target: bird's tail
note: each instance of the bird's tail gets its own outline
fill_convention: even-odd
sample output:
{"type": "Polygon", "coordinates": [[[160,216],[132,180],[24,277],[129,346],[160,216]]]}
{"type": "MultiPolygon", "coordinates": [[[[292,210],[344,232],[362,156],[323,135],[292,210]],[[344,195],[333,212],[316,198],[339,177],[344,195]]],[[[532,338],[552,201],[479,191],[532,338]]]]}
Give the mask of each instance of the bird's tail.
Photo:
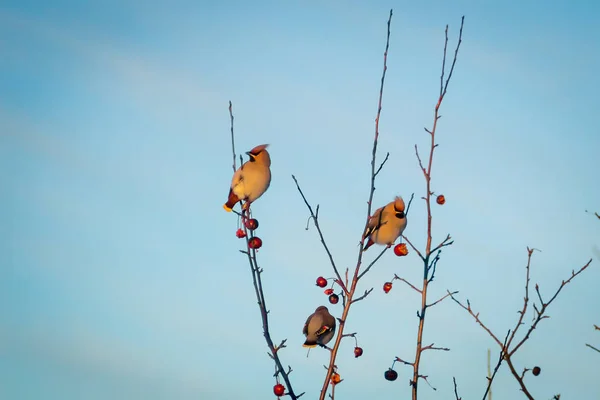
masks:
{"type": "Polygon", "coordinates": [[[240,200],[236,194],[234,193],[232,189],[230,189],[227,202],[223,205],[223,207],[227,212],[231,212],[236,203],[240,200]]]}
{"type": "Polygon", "coordinates": [[[307,339],[302,346],[306,348],[313,348],[317,346],[317,342],[312,340],[309,340],[307,339]]]}

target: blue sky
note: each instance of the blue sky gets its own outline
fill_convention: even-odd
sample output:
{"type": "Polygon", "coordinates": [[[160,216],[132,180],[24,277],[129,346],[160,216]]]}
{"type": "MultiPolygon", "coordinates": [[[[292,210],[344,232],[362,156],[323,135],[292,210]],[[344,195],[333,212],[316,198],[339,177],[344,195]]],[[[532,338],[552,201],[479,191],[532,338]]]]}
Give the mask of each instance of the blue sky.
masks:
{"type": "MultiPolygon", "coordinates": [[[[447,197],[446,205],[434,208],[434,242],[451,232],[456,244],[444,251],[431,292],[432,299],[451,289],[460,291],[499,335],[512,327],[522,303],[527,245],[543,250],[533,257],[532,279],[549,295],[569,273],[600,252],[600,222],[584,210],[600,210],[598,181],[600,137],[596,121],[600,63],[599,5],[591,1],[519,2],[380,2],[175,2],[107,1],[100,5],[71,2],[7,1],[0,8],[0,310],[0,397],[10,399],[191,399],[270,398],[273,382],[249,271],[235,234],[236,217],[222,210],[231,176],[228,100],[234,104],[238,150],[245,151],[261,143],[271,143],[273,185],[254,207],[264,245],[259,254],[274,340],[288,339],[289,346],[280,356],[292,367],[295,390],[315,399],[322,381],[327,354],[319,349],[306,358],[301,331],[306,316],[326,299],[313,280],[333,275],[314,229],[305,232],[307,213],[290,176],[295,173],[311,203],[321,205],[321,223],[338,265],[353,266],[365,216],[369,184],[369,164],[388,11],[395,8],[381,125],[380,156],[392,154],[376,185],[375,204],[385,204],[396,195],[424,194],[424,182],[414,155],[414,144],[425,147],[438,87],[444,24],[449,23],[452,49],[462,14],[466,16],[463,47],[443,108],[433,172],[433,189],[447,197]]],[[[335,392],[344,399],[409,396],[408,369],[399,366],[400,379],[392,384],[381,378],[395,356],[413,357],[419,297],[398,283],[386,296],[380,286],[396,273],[416,282],[422,270],[414,253],[400,260],[390,253],[364,279],[359,290],[376,287],[370,298],[354,306],[346,328],[357,334],[365,355],[354,360],[352,339],[342,343],[338,364],[344,381],[335,392]]],[[[543,374],[527,381],[536,398],[597,398],[598,355],[583,344],[600,344],[597,331],[600,271],[595,260],[592,267],[565,289],[515,361],[519,368],[541,365],[543,374]]],[[[453,349],[448,353],[426,353],[421,369],[438,391],[421,386],[421,399],[449,398],[455,375],[464,399],[480,398],[484,392],[487,348],[498,354],[491,339],[456,305],[448,301],[429,311],[424,341],[453,349]]],[[[424,203],[415,200],[405,234],[423,248],[425,221],[424,203]]],[[[518,386],[504,367],[494,387],[494,398],[518,398],[518,386]]],[[[339,316],[341,305],[329,308],[339,316]]]]}

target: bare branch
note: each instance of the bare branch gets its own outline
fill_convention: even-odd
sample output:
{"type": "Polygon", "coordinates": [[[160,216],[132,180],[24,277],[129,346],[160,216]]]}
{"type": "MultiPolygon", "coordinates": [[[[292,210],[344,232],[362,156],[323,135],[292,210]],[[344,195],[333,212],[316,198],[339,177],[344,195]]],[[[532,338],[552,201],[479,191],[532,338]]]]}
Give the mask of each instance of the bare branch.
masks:
{"type": "Polygon", "coordinates": [[[368,296],[373,290],[373,288],[370,289],[365,291],[363,295],[357,298],[352,300],[352,303],[355,303],[362,300],[368,296]]]}
{"type": "Polygon", "coordinates": [[[403,241],[404,239],[417,254],[421,259],[423,261],[425,261],[425,259],[423,255],[421,253],[410,241],[406,236],[402,235],[403,241]]]}
{"type": "Polygon", "coordinates": [[[437,389],[431,385],[429,381],[428,380],[428,376],[426,375],[418,375],[418,377],[422,379],[427,383],[429,387],[435,391],[437,391],[437,389]]]}
{"type": "Polygon", "coordinates": [[[425,351],[426,350],[433,350],[446,351],[450,351],[450,349],[449,348],[441,347],[436,347],[435,348],[434,343],[430,344],[430,345],[422,347],[421,352],[425,351]]]}
{"type": "Polygon", "coordinates": [[[591,264],[592,260],[591,258],[585,265],[580,268],[577,272],[573,271],[571,275],[567,280],[563,280],[561,284],[557,290],[548,302],[542,304],[538,315],[530,327],[526,334],[518,344],[510,351],[509,355],[512,356],[528,339],[538,324],[542,319],[547,318],[544,314],[548,307],[556,298],[563,288],[582,272],[591,264]]]}
{"type": "Polygon", "coordinates": [[[398,357],[397,358],[396,356],[395,361],[400,362],[406,365],[412,366],[415,364],[411,362],[408,362],[398,357]]]}
{"type": "Polygon", "coordinates": [[[492,383],[495,377],[497,372],[503,361],[506,353],[508,340],[509,340],[510,330],[508,330],[503,343],[502,348],[500,352],[499,359],[494,369],[493,373],[490,378],[489,376],[488,379],[488,384],[485,392],[481,400],[485,400],[485,399],[489,392],[491,398],[491,389],[492,383]]]}
{"type": "Polygon", "coordinates": [[[589,347],[594,350],[600,353],[600,349],[597,348],[591,345],[586,343],[586,346],[589,347]]]}
{"type": "Polygon", "coordinates": [[[367,267],[363,272],[359,274],[357,279],[360,280],[372,267],[383,255],[389,248],[389,246],[388,246],[384,248],[380,253],[367,267]]]}
{"type": "Polygon", "coordinates": [[[412,193],[407,206],[406,208],[405,215],[408,215],[408,213],[410,209],[412,202],[414,198],[414,192],[412,193]]]}
{"type": "Polygon", "coordinates": [[[397,274],[395,274],[393,279],[396,279],[402,281],[412,288],[414,290],[420,294],[422,293],[422,290],[418,288],[414,285],[408,281],[404,278],[399,277],[397,274]]]}
{"type": "Polygon", "coordinates": [[[431,250],[431,253],[433,253],[437,251],[446,246],[449,246],[453,244],[455,242],[451,240],[451,237],[449,233],[446,238],[437,246],[431,250]]]}
{"type": "Polygon", "coordinates": [[[433,307],[434,306],[442,301],[448,297],[459,293],[458,291],[450,292],[448,290],[448,293],[436,301],[428,305],[427,304],[427,308],[433,307]]]}
{"type": "MultiPolygon", "coordinates": [[[[464,16],[462,16],[460,29],[459,33],[458,42],[456,47],[452,64],[448,77],[446,80],[443,90],[440,95],[440,100],[435,110],[439,109],[442,100],[446,93],[448,85],[452,76],[457,58],[458,53],[460,46],[462,42],[462,34],[464,23],[464,16]]],[[[446,42],[444,48],[444,60],[445,60],[448,26],[446,28],[446,42]]],[[[444,67],[443,67],[442,72],[442,76],[441,81],[443,81],[443,77],[444,73],[443,71],[444,67]]],[[[443,66],[445,65],[444,61],[443,66]]]]}
{"type": "Polygon", "coordinates": [[[502,347],[504,345],[503,344],[492,332],[479,318],[479,313],[475,314],[471,308],[470,302],[467,299],[467,306],[463,305],[460,301],[455,298],[448,290],[448,293],[450,293],[450,297],[461,307],[468,312],[483,329],[495,340],[498,345],[502,347]]]}
{"type": "Polygon", "coordinates": [[[384,165],[387,161],[389,157],[390,153],[388,151],[386,155],[386,156],[382,163],[380,165],[376,172],[374,174],[375,178],[378,175],[384,165]]]}
{"type": "MultiPolygon", "coordinates": [[[[520,315],[516,325],[512,332],[512,334],[509,339],[507,344],[510,346],[518,330],[522,323],[524,317],[526,313],[529,301],[529,293],[530,271],[530,265],[533,252],[533,249],[527,248],[528,258],[526,268],[525,294],[523,307],[521,311],[520,310],[520,315]]],[[[536,284],[536,291],[538,286],[536,284]]]]}
{"type": "Polygon", "coordinates": [[[312,218],[314,224],[317,230],[322,244],[329,258],[330,262],[337,277],[340,285],[345,292],[348,293],[346,286],[343,282],[340,274],[339,273],[332,255],[327,245],[319,223],[317,214],[318,212],[318,206],[317,209],[317,213],[313,212],[313,210],[301,189],[297,180],[293,174],[292,177],[303,200],[309,211],[312,218]]]}
{"type": "MultiPolygon", "coordinates": [[[[415,153],[418,160],[419,165],[427,181],[429,178],[426,170],[423,164],[419,154],[417,145],[415,143],[414,149],[415,147],[415,153]]],[[[430,132],[426,129],[427,132],[431,134],[431,132],[430,132]]]]}
{"type": "Polygon", "coordinates": [[[457,385],[455,377],[453,377],[454,389],[455,399],[458,400],[462,400],[462,399],[458,394],[457,385]]]}
{"type": "Polygon", "coordinates": [[[232,110],[232,103],[233,102],[229,101],[229,105],[230,123],[231,139],[233,158],[233,165],[232,163],[233,171],[235,172],[237,168],[236,167],[236,154],[235,150],[234,133],[234,118],[232,110]]]}

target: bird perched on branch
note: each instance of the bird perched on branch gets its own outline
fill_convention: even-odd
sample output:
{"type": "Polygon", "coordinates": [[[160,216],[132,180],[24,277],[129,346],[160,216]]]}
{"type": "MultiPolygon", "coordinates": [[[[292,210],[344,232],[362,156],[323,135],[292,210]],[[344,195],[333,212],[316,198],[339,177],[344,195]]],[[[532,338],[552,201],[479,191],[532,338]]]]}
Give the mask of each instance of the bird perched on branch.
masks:
{"type": "Polygon", "coordinates": [[[336,322],[335,317],[333,317],[325,306],[320,306],[316,308],[315,312],[308,317],[303,328],[303,334],[307,337],[302,347],[314,348],[318,344],[324,346],[333,338],[336,327],[336,322]]]}
{"type": "Polygon", "coordinates": [[[231,212],[235,204],[241,200],[245,200],[244,208],[247,209],[251,203],[263,195],[270,185],[271,179],[271,174],[270,167],[271,163],[270,156],[267,150],[268,144],[263,144],[255,147],[246,153],[250,158],[234,173],[231,184],[227,202],[223,206],[227,212],[231,212]]]}
{"type": "Polygon", "coordinates": [[[368,241],[363,251],[365,251],[374,244],[387,245],[392,245],[395,241],[403,232],[407,225],[407,221],[405,211],[405,204],[402,197],[396,196],[395,200],[376,210],[372,217],[370,218],[364,234],[363,239],[368,237],[368,241]]]}

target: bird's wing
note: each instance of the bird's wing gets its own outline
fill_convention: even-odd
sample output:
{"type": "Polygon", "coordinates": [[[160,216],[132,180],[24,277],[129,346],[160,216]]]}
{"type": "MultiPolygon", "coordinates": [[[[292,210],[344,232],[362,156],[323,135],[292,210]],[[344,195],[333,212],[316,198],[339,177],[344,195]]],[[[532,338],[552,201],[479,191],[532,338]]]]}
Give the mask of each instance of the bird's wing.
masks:
{"type": "Polygon", "coordinates": [[[307,319],[305,323],[302,331],[304,335],[308,335],[308,328],[309,322],[314,315],[314,313],[307,318],[307,319]]]}
{"type": "Polygon", "coordinates": [[[373,216],[370,217],[367,227],[363,236],[363,238],[365,238],[369,236],[375,231],[382,225],[381,221],[383,220],[383,211],[384,207],[381,207],[374,212],[373,216]]]}
{"type": "Polygon", "coordinates": [[[235,172],[233,176],[231,184],[231,188],[233,189],[239,185],[243,180],[243,169],[245,164],[244,164],[237,170],[235,172]]]}
{"type": "Polygon", "coordinates": [[[332,331],[332,327],[331,327],[327,325],[323,325],[316,333],[317,338],[318,337],[328,332],[332,331]]]}

